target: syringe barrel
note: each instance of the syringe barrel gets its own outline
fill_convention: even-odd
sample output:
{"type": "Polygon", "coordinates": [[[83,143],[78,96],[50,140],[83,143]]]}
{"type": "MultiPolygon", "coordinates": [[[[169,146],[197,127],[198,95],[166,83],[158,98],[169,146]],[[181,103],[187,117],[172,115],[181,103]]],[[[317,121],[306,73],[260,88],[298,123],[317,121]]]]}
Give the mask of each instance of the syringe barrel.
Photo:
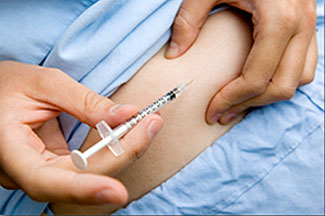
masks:
{"type": "Polygon", "coordinates": [[[99,131],[101,136],[103,139],[88,149],[83,153],[76,151],[72,152],[72,159],[76,165],[84,170],[87,166],[87,158],[88,158],[101,149],[106,146],[110,147],[109,148],[115,156],[118,156],[124,152],[122,147],[118,141],[121,137],[125,135],[131,128],[146,116],[150,114],[158,111],[167,104],[171,101],[178,97],[182,94],[184,90],[192,81],[186,84],[180,85],[175,88],[139,112],[139,114],[124,123],[113,130],[104,122],[101,122],[96,125],[99,131]]]}
{"type": "Polygon", "coordinates": [[[87,158],[98,151],[99,150],[110,143],[115,139],[119,139],[123,136],[136,124],[146,116],[152,113],[154,113],[158,111],[167,104],[179,96],[183,91],[186,85],[180,85],[157,100],[142,110],[134,117],[129,120],[125,123],[119,126],[113,130],[114,139],[110,136],[106,137],[90,148],[85,152],[84,153],[87,158]]]}
{"type": "Polygon", "coordinates": [[[175,93],[176,87],[175,89],[169,92],[162,97],[157,100],[142,110],[134,117],[127,121],[124,125],[126,125],[129,129],[131,128],[146,116],[150,114],[154,113],[158,111],[167,104],[171,101],[177,97],[177,96],[175,93]]]}

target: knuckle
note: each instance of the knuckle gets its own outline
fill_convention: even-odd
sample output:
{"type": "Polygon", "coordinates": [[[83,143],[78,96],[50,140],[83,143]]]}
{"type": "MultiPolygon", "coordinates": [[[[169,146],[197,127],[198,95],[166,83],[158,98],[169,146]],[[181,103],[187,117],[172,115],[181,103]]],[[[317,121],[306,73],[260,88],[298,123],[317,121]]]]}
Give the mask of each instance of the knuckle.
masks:
{"type": "Polygon", "coordinates": [[[46,89],[47,88],[49,79],[51,79],[57,75],[58,74],[63,73],[62,71],[56,68],[50,68],[42,67],[38,67],[38,70],[34,71],[37,73],[33,73],[33,77],[36,82],[39,83],[40,86],[46,89]]]}
{"type": "Polygon", "coordinates": [[[314,9],[310,9],[306,10],[304,19],[306,24],[306,27],[311,29],[314,30],[317,20],[316,13],[314,9]]]}
{"type": "Polygon", "coordinates": [[[234,113],[238,114],[241,113],[246,110],[251,106],[253,105],[249,99],[248,101],[246,101],[238,105],[237,105],[229,110],[230,113],[234,113]]]}
{"type": "Polygon", "coordinates": [[[49,77],[53,77],[57,75],[58,74],[64,74],[65,76],[65,73],[59,69],[55,68],[52,68],[40,67],[40,70],[42,70],[41,73],[37,73],[42,77],[40,78],[44,78],[47,83],[49,78],[49,77]]]}
{"type": "Polygon", "coordinates": [[[270,14],[264,18],[264,25],[266,35],[275,34],[287,34],[291,32],[293,32],[297,25],[297,19],[298,21],[297,13],[294,7],[291,8],[279,9],[275,18],[273,14],[270,14]]]}
{"type": "Polygon", "coordinates": [[[252,86],[252,93],[255,95],[260,95],[264,93],[266,89],[266,85],[264,84],[256,84],[252,86]]]}
{"type": "Polygon", "coordinates": [[[194,23],[193,24],[190,18],[190,13],[186,10],[183,7],[179,12],[176,18],[175,19],[173,28],[189,31],[198,31],[198,29],[194,23]]]}
{"type": "Polygon", "coordinates": [[[141,158],[141,152],[139,148],[136,148],[132,149],[129,153],[128,158],[131,160],[136,160],[140,158],[141,158]]]}
{"type": "Polygon", "coordinates": [[[267,85],[265,82],[249,82],[247,83],[248,89],[248,90],[251,94],[252,95],[260,95],[264,93],[266,89],[267,85]]]}
{"type": "Polygon", "coordinates": [[[273,96],[279,100],[283,101],[284,100],[289,100],[293,97],[294,97],[296,89],[297,88],[292,88],[284,86],[276,86],[278,87],[274,90],[273,95],[273,96]]]}
{"type": "Polygon", "coordinates": [[[309,17],[316,20],[317,17],[316,12],[316,6],[314,1],[309,1],[305,8],[305,16],[308,17],[309,17]]]}
{"type": "Polygon", "coordinates": [[[288,10],[288,12],[284,14],[283,13],[280,17],[280,22],[282,23],[283,27],[291,30],[292,29],[296,26],[297,20],[297,16],[296,12],[292,10],[288,10]]]}
{"type": "Polygon", "coordinates": [[[95,92],[89,89],[87,89],[84,94],[83,97],[83,109],[85,113],[90,114],[99,111],[108,111],[109,107],[108,104],[108,100],[107,102],[106,98],[96,94],[95,92]]]}
{"type": "Polygon", "coordinates": [[[311,83],[314,79],[314,75],[313,73],[309,73],[307,74],[303,74],[302,78],[301,79],[300,83],[303,85],[311,83]]]}
{"type": "MultiPolygon", "coordinates": [[[[221,99],[220,101],[222,101],[221,107],[217,107],[217,105],[215,104],[213,108],[216,109],[226,110],[231,107],[233,106],[233,102],[232,102],[228,99],[229,98],[225,96],[223,91],[221,91],[219,95],[221,99]]],[[[215,103],[218,103],[218,102],[215,98],[213,102],[215,103]]]]}
{"type": "Polygon", "coordinates": [[[44,69],[48,72],[46,73],[51,73],[55,74],[58,73],[62,73],[62,71],[60,69],[56,68],[42,68],[44,69]]]}
{"type": "Polygon", "coordinates": [[[94,107],[96,102],[95,103],[96,98],[94,92],[89,89],[87,89],[84,94],[83,97],[83,106],[84,110],[86,113],[90,113],[93,112],[94,107]]]}

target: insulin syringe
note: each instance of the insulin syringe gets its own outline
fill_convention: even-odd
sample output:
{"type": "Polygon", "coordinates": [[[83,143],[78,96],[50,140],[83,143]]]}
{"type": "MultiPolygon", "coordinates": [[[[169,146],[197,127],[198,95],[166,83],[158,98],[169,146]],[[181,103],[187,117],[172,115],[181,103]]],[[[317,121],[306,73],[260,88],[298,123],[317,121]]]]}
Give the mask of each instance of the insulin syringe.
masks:
{"type": "Polygon", "coordinates": [[[192,81],[191,82],[184,84],[178,86],[142,110],[135,116],[131,118],[131,119],[120,125],[113,130],[109,126],[105,121],[102,121],[97,124],[96,127],[102,139],[102,140],[97,143],[88,149],[83,153],[77,150],[72,151],[71,156],[72,160],[76,167],[83,170],[87,168],[87,159],[94,154],[104,147],[107,146],[115,156],[122,155],[124,151],[119,141],[120,138],[122,137],[134,126],[142,119],[146,116],[159,110],[167,104],[177,98],[183,93],[185,89],[192,81]]]}

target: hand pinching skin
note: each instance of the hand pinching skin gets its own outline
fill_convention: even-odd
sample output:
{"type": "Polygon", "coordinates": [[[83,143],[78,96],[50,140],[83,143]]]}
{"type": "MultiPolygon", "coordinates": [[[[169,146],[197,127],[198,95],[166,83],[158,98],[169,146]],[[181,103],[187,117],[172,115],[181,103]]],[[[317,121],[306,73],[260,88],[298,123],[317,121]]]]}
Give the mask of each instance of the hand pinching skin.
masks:
{"type": "Polygon", "coordinates": [[[165,57],[170,59],[178,57],[185,53],[192,45],[197,37],[203,24],[212,8],[217,5],[224,3],[248,12],[252,15],[253,31],[253,36],[254,42],[248,55],[240,76],[228,83],[220,90],[215,95],[211,100],[206,113],[206,121],[211,124],[218,121],[222,124],[227,124],[239,114],[250,107],[261,106],[283,100],[287,100],[293,97],[297,87],[309,83],[313,80],[317,61],[317,48],[315,32],[316,14],[316,5],[314,0],[289,1],[277,0],[268,1],[262,0],[206,0],[202,1],[192,0],[184,0],[184,1],[174,23],[172,37],[165,57]]]}

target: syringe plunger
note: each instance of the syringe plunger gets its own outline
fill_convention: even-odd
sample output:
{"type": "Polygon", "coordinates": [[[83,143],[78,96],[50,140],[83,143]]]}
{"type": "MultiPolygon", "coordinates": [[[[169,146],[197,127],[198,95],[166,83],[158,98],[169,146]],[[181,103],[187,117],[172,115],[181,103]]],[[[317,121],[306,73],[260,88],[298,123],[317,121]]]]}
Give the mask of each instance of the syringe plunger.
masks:
{"type": "Polygon", "coordinates": [[[119,139],[123,136],[135,125],[146,116],[159,110],[167,104],[176,98],[177,98],[183,93],[185,89],[192,81],[188,82],[190,83],[180,85],[175,88],[142,110],[135,116],[130,119],[113,130],[109,126],[105,121],[102,121],[97,124],[96,127],[99,133],[102,138],[103,139],[88,149],[83,153],[77,150],[72,151],[71,157],[74,164],[80,169],[87,169],[87,158],[89,157],[104,147],[107,146],[115,156],[122,155],[124,151],[119,141],[119,139]]]}

